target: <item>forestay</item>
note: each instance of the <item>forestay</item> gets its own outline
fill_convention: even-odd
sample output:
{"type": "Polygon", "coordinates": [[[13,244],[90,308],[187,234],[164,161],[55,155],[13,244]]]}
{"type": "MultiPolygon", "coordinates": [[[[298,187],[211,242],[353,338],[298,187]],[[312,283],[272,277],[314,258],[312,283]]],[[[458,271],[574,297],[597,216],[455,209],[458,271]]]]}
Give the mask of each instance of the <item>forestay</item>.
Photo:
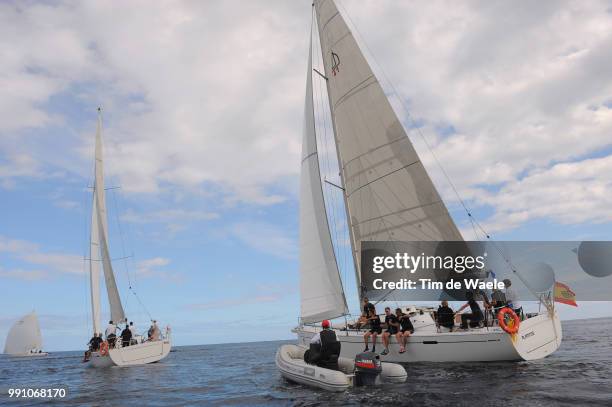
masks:
{"type": "Polygon", "coordinates": [[[304,323],[316,322],[344,315],[348,311],[332,243],[327,219],[321,182],[315,131],[312,86],[312,44],[311,42],[308,65],[304,118],[301,171],[300,200],[300,264],[301,318],[304,323]]]}
{"type": "Polygon", "coordinates": [[[379,83],[349,29],[332,0],[315,0],[315,6],[331,109],[335,125],[336,142],[345,192],[345,200],[350,226],[351,241],[356,267],[359,267],[361,241],[423,241],[462,240],[462,236],[454,223],[379,83]]]}

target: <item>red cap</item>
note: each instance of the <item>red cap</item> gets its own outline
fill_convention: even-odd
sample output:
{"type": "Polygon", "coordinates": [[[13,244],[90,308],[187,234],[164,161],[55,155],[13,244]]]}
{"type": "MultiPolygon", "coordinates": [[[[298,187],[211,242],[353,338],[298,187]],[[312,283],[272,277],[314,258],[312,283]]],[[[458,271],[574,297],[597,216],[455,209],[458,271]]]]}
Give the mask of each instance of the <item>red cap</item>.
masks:
{"type": "Polygon", "coordinates": [[[322,327],[325,328],[329,328],[330,326],[330,321],[328,320],[323,320],[322,323],[322,327]]]}

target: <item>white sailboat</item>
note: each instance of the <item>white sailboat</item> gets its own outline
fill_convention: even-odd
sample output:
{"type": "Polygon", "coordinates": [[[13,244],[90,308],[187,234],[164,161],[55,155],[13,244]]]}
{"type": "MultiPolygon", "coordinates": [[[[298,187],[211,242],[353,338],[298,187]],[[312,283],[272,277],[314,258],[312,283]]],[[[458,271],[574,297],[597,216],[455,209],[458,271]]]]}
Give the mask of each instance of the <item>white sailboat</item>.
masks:
{"type": "Polygon", "coordinates": [[[36,357],[49,355],[42,351],[42,337],[40,327],[36,313],[34,311],[15,322],[9,331],[7,337],[5,344],[4,353],[11,356],[18,357],[36,357]]]}
{"type": "MultiPolygon", "coordinates": [[[[93,333],[103,333],[100,323],[100,268],[103,272],[105,284],[110,307],[110,318],[115,324],[126,323],[125,313],[121,301],[114,274],[109,250],[108,233],[103,166],[102,125],[101,109],[98,107],[98,119],[95,144],[95,178],[93,190],[93,197],[90,244],[90,283],[93,333]]],[[[160,336],[159,340],[143,340],[129,346],[123,346],[119,336],[114,347],[109,347],[107,341],[103,344],[102,349],[91,353],[88,362],[95,367],[140,365],[159,361],[167,356],[171,348],[170,332],[167,327],[165,334],[160,336]]]]}
{"type": "MultiPolygon", "coordinates": [[[[462,237],[373,72],[333,0],[314,0],[313,6],[325,72],[313,70],[311,44],[308,68],[302,158],[300,200],[300,238],[301,316],[299,326],[294,329],[300,346],[307,347],[311,337],[321,328],[316,324],[322,320],[348,316],[348,309],[328,224],[319,168],[313,100],[312,75],[322,76],[326,84],[345,207],[358,291],[361,292],[359,265],[361,241],[463,241],[462,237]]],[[[496,325],[457,332],[440,332],[436,326],[431,308],[420,308],[412,320],[415,331],[408,341],[405,353],[399,353],[399,346],[392,337],[389,354],[380,358],[389,362],[533,360],[545,357],[558,349],[562,339],[561,325],[553,303],[549,300],[543,302],[546,310],[521,322],[518,333],[510,335],[496,325]]],[[[351,330],[344,326],[335,331],[342,345],[341,356],[351,358],[363,351],[363,331],[351,330]]]]}

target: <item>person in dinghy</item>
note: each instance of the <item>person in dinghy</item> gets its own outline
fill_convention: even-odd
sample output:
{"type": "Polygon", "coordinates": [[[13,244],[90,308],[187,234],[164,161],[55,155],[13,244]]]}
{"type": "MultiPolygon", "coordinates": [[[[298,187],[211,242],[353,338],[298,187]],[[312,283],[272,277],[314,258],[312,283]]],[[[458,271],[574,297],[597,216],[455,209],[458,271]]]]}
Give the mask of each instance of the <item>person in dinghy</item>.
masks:
{"type": "Polygon", "coordinates": [[[339,370],[338,363],[338,359],[340,354],[341,344],[337,339],[336,334],[331,328],[330,320],[324,320],[322,323],[322,330],[314,335],[310,341],[310,347],[304,354],[304,361],[309,364],[313,364],[322,367],[335,370],[339,370]]]}

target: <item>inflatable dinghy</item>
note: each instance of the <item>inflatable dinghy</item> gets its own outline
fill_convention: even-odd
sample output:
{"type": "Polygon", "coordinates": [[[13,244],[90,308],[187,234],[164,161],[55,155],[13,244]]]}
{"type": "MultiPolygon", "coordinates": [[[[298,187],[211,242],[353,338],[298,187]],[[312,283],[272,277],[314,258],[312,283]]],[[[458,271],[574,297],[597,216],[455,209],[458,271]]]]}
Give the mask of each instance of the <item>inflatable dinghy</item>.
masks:
{"type": "Polygon", "coordinates": [[[392,363],[381,362],[377,359],[365,360],[358,360],[357,367],[355,360],[341,357],[338,360],[339,370],[333,370],[305,363],[304,358],[305,348],[294,345],[282,345],[276,353],[276,364],[281,374],[285,379],[302,384],[316,387],[330,391],[343,391],[354,385],[365,384],[370,384],[362,373],[371,368],[376,372],[376,382],[397,383],[404,383],[407,378],[407,373],[401,365],[392,363]]]}

